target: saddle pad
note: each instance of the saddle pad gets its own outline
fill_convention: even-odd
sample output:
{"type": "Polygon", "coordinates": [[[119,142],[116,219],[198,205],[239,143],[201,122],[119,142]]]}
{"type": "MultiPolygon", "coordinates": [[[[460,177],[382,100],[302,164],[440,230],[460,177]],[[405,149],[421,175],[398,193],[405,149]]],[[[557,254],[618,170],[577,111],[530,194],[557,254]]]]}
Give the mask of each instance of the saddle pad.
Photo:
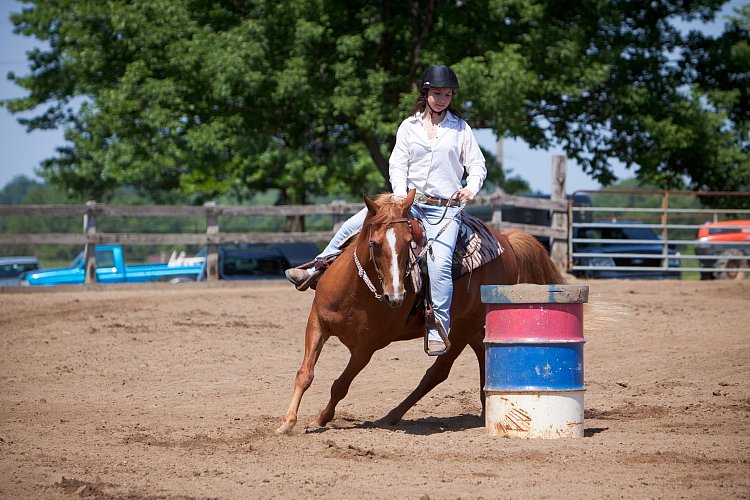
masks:
{"type": "Polygon", "coordinates": [[[454,280],[493,260],[501,255],[504,251],[497,239],[483,222],[479,218],[463,212],[462,216],[462,225],[458,235],[452,263],[452,274],[454,280]]]}

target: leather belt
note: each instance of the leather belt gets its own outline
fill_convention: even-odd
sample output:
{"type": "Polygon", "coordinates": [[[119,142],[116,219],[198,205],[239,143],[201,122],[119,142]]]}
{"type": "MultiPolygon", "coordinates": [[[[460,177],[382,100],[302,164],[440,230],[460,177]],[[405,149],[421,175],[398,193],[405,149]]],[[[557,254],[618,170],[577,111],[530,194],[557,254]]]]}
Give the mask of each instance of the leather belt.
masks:
{"type": "Polygon", "coordinates": [[[433,197],[425,194],[420,193],[415,197],[415,202],[435,206],[446,206],[451,207],[456,206],[460,204],[459,200],[455,199],[446,199],[437,197],[433,197]]]}

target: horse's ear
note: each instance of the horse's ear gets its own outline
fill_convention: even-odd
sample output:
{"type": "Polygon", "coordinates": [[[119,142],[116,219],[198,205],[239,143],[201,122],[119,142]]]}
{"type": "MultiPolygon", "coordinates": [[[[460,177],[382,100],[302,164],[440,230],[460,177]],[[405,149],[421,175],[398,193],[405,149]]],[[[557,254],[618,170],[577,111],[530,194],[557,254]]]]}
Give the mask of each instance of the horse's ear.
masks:
{"type": "Polygon", "coordinates": [[[363,195],[363,198],[366,205],[371,216],[376,214],[378,210],[378,207],[375,202],[365,195],[363,195]]]}
{"type": "Polygon", "coordinates": [[[416,189],[411,189],[407,195],[404,199],[403,204],[403,216],[407,216],[411,207],[414,202],[415,197],[416,193],[416,189]]]}
{"type": "Polygon", "coordinates": [[[416,194],[416,189],[411,189],[405,198],[404,203],[410,206],[411,205],[413,204],[416,194]]]}

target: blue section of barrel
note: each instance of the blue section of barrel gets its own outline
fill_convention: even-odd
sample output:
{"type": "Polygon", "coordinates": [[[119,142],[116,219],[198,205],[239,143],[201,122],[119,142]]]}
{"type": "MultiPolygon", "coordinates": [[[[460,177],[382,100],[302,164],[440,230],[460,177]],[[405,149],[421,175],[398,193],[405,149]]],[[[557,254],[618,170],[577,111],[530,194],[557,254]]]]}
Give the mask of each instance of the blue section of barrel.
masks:
{"type": "Polygon", "coordinates": [[[485,391],[518,392],[576,391],[584,389],[583,342],[568,342],[532,343],[486,343],[485,356],[486,360],[485,391]]]}

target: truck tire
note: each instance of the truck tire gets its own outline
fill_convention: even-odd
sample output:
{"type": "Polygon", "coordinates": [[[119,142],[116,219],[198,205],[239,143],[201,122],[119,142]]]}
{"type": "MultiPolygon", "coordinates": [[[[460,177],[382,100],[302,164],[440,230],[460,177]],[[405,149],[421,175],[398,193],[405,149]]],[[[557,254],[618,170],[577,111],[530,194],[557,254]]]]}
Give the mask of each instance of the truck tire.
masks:
{"type": "Polygon", "coordinates": [[[172,277],[167,280],[170,283],[175,284],[179,283],[194,282],[198,279],[194,276],[174,276],[176,277],[172,277]]]}
{"type": "Polygon", "coordinates": [[[718,279],[735,280],[739,280],[744,279],[745,275],[748,271],[748,260],[735,259],[744,256],[743,252],[738,249],[728,249],[721,254],[716,262],[716,268],[730,268],[733,270],[727,271],[718,271],[714,272],[714,276],[718,279]]]}
{"type": "Polygon", "coordinates": [[[717,278],[713,275],[715,274],[719,274],[709,270],[701,270],[700,273],[700,280],[713,280],[717,278]]]}

